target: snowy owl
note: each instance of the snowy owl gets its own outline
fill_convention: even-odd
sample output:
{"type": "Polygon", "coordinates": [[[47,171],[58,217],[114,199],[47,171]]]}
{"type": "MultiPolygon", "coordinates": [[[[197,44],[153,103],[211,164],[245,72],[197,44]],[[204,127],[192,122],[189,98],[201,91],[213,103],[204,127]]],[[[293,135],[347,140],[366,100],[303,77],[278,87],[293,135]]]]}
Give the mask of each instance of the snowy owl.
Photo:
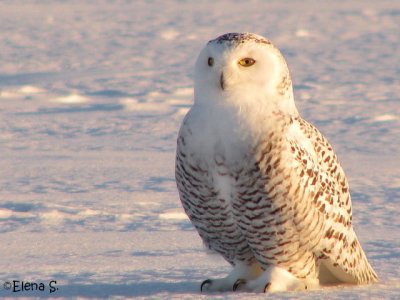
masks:
{"type": "Polygon", "coordinates": [[[331,146],[323,135],[312,125],[300,117],[295,105],[291,80],[286,62],[279,50],[266,38],[252,33],[228,33],[208,42],[199,55],[195,68],[194,104],[183,121],[177,141],[176,168],[176,180],[181,201],[185,211],[207,247],[223,256],[234,268],[225,278],[205,280],[201,285],[202,292],[242,291],[266,292],[311,289],[320,285],[340,282],[358,284],[377,282],[377,276],[371,267],[352,227],[352,210],[348,183],[345,175],[331,146]]]}

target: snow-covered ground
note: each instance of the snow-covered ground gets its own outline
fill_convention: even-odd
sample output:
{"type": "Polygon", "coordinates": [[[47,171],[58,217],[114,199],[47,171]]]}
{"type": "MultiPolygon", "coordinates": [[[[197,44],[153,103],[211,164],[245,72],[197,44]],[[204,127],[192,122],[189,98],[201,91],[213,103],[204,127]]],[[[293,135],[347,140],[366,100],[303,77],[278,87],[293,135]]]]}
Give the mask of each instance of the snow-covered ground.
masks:
{"type": "MultiPolygon", "coordinates": [[[[380,283],[372,286],[332,288],[313,292],[273,294],[267,298],[330,299],[355,298],[395,299],[400,297],[400,86],[400,1],[334,1],[330,2],[284,1],[148,1],[41,1],[7,0],[0,2],[0,297],[10,296],[199,298],[199,285],[205,278],[223,276],[231,269],[221,258],[204,252],[199,238],[181,209],[174,181],[174,162],[175,140],[181,120],[192,103],[192,79],[194,62],[198,52],[208,40],[226,32],[249,31],[267,36],[282,50],[291,69],[298,108],[305,118],[318,126],[332,143],[349,178],[353,198],[354,224],[367,255],[380,277],[380,283]],[[3,288],[4,283],[13,280],[46,284],[46,291],[13,292],[3,288]],[[50,294],[48,283],[53,280],[52,286],[59,289],[50,294]]],[[[215,297],[249,298],[265,298],[265,295],[228,294],[215,297]]]]}

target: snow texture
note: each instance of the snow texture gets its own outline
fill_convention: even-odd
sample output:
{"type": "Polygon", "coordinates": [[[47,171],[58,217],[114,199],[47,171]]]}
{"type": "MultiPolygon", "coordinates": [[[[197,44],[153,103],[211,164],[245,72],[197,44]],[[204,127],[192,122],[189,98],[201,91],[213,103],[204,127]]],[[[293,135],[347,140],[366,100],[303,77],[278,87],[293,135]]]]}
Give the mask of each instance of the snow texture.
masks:
{"type": "MultiPolygon", "coordinates": [[[[295,99],[300,113],[322,131],[332,143],[349,178],[353,200],[354,226],[369,259],[380,277],[378,285],[352,287],[342,286],[307,292],[269,294],[268,299],[340,299],[347,298],[394,299],[400,297],[400,208],[399,204],[400,192],[400,3],[396,1],[340,1],[322,2],[300,1],[142,1],[37,1],[7,0],[0,2],[0,103],[0,297],[69,297],[206,298],[199,293],[199,285],[203,279],[226,276],[231,267],[219,257],[205,252],[199,238],[182,210],[174,181],[175,141],[180,122],[192,103],[193,67],[197,54],[207,41],[225,32],[256,32],[269,38],[281,49],[288,62],[294,84],[295,99]],[[27,291],[15,293],[3,289],[3,282],[12,281],[39,282],[57,281],[58,292],[27,291]]],[[[214,297],[238,299],[245,298],[265,299],[265,295],[231,293],[214,297]]]]}

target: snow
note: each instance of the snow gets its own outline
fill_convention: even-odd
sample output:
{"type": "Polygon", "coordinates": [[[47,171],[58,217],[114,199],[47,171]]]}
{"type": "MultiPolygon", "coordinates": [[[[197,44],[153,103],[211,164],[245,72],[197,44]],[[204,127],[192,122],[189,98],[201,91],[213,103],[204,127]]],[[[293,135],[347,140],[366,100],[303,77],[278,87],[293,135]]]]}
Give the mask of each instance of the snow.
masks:
{"type": "Polygon", "coordinates": [[[89,98],[81,95],[75,94],[69,94],[71,95],[58,97],[52,100],[55,102],[57,102],[65,104],[73,104],[89,102],[89,98]]]}
{"type": "MultiPolygon", "coordinates": [[[[0,297],[56,297],[200,298],[199,285],[203,279],[224,276],[231,269],[222,259],[205,251],[199,238],[181,208],[174,180],[175,141],[180,123],[192,102],[193,67],[197,54],[207,41],[225,32],[240,31],[256,32],[269,38],[283,51],[291,70],[297,107],[302,115],[317,126],[331,141],[349,178],[353,199],[355,229],[372,264],[380,277],[380,283],[371,286],[337,287],[314,291],[268,295],[273,299],[330,299],[357,298],[394,299],[400,297],[400,229],[398,200],[400,196],[400,71],[398,61],[400,41],[400,4],[395,1],[335,1],[320,3],[309,1],[174,1],[115,1],[8,0],[0,2],[0,254],[0,297]],[[54,293],[38,291],[11,292],[3,289],[3,283],[12,280],[47,283],[56,279],[58,290],[54,293]]],[[[214,297],[265,299],[265,295],[231,293],[214,297]]]]}

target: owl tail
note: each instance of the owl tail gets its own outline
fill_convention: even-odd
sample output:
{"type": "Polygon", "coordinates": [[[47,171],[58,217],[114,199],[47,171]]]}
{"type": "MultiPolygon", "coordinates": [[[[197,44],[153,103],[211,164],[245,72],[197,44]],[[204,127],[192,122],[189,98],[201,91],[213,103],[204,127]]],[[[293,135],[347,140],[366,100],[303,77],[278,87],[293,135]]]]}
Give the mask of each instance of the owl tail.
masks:
{"type": "Polygon", "coordinates": [[[329,258],[321,260],[320,271],[320,280],[321,284],[330,284],[336,282],[341,282],[355,284],[366,284],[376,282],[379,280],[377,275],[369,263],[365,254],[353,230],[349,240],[350,242],[343,241],[338,241],[332,252],[326,254],[329,258]]]}

